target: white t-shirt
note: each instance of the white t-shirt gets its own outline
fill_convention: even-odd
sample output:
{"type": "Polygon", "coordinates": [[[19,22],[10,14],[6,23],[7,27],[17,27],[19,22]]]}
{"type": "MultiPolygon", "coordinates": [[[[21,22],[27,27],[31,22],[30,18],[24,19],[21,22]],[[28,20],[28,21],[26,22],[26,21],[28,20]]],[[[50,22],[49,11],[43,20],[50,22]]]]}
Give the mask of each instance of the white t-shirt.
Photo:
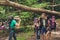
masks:
{"type": "Polygon", "coordinates": [[[43,26],[45,26],[45,19],[43,19],[43,26]]]}

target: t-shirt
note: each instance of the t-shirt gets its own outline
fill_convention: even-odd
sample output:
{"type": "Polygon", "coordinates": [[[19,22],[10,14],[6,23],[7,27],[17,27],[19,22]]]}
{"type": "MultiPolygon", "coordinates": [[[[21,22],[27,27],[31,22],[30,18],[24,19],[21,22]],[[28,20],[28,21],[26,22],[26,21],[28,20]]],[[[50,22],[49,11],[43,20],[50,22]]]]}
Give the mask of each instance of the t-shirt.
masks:
{"type": "Polygon", "coordinates": [[[0,26],[0,30],[4,29],[4,26],[0,26]]]}
{"type": "MultiPolygon", "coordinates": [[[[17,22],[15,20],[11,20],[13,21],[10,23],[10,28],[13,28],[11,29],[15,28],[15,26],[17,22]]],[[[14,32],[14,30],[11,31],[14,32]]]]}
{"type": "Polygon", "coordinates": [[[43,18],[43,26],[45,26],[45,20],[43,18]]]}
{"type": "Polygon", "coordinates": [[[17,21],[13,20],[12,21],[10,24],[10,28],[15,28],[16,22],[17,21]]]}
{"type": "Polygon", "coordinates": [[[56,28],[56,23],[54,22],[52,22],[52,28],[56,28]]]}

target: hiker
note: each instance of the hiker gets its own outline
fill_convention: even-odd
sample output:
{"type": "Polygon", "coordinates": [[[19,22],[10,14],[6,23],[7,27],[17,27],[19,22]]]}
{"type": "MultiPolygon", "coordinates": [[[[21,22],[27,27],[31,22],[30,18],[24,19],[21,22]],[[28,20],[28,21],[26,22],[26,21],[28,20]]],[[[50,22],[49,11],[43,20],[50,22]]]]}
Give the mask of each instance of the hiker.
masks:
{"type": "Polygon", "coordinates": [[[35,26],[34,30],[35,28],[36,37],[37,39],[35,40],[39,40],[40,38],[40,32],[39,27],[40,25],[39,20],[40,19],[36,18],[35,19],[34,26],[35,26]]]}
{"type": "Polygon", "coordinates": [[[0,26],[0,30],[3,30],[4,29],[4,25],[2,21],[2,24],[0,26]]]}
{"type": "Polygon", "coordinates": [[[42,13],[41,15],[40,22],[41,26],[40,24],[41,30],[41,32],[42,34],[46,33],[46,29],[47,23],[47,18],[45,13],[42,13]]]}
{"type": "Polygon", "coordinates": [[[52,16],[51,23],[51,30],[54,31],[56,30],[56,27],[55,16],[52,16]]]}
{"type": "Polygon", "coordinates": [[[16,39],[15,30],[16,26],[18,26],[18,24],[14,18],[13,16],[9,16],[8,18],[9,22],[9,40],[13,40],[12,39],[13,36],[14,40],[18,40],[16,39]]]}
{"type": "Polygon", "coordinates": [[[46,29],[47,27],[47,32],[50,31],[51,31],[51,23],[49,19],[47,25],[46,29]]]}
{"type": "Polygon", "coordinates": [[[47,31],[46,32],[47,21],[47,17],[45,13],[42,13],[41,16],[40,20],[40,24],[41,36],[43,39],[44,40],[45,38],[44,37],[47,31]]]}
{"type": "Polygon", "coordinates": [[[45,36],[46,36],[46,40],[52,39],[50,38],[51,36],[51,22],[52,21],[48,20],[47,27],[46,28],[47,32],[45,36]]]}
{"type": "Polygon", "coordinates": [[[5,30],[8,29],[9,29],[9,22],[8,24],[6,20],[4,23],[5,30]]]}

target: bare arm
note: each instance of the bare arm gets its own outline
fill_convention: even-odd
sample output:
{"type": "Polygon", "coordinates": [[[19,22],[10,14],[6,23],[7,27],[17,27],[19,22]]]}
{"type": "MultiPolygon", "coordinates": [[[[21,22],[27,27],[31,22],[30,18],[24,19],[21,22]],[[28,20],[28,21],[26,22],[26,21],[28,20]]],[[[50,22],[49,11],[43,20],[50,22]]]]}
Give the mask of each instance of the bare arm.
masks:
{"type": "Polygon", "coordinates": [[[20,20],[16,23],[16,27],[19,28],[20,27],[21,19],[18,19],[20,20]]]}

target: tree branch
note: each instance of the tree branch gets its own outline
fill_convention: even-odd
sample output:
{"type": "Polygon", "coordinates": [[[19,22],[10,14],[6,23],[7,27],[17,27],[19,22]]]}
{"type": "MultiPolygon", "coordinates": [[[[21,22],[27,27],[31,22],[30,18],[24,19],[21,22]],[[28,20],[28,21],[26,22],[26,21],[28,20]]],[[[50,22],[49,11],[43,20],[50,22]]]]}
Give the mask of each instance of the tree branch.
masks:
{"type": "Polygon", "coordinates": [[[6,1],[4,2],[0,2],[0,5],[11,6],[17,8],[21,10],[32,12],[44,12],[45,13],[56,14],[60,16],[60,12],[53,11],[42,9],[38,8],[34,8],[30,7],[20,4],[10,1],[6,1]]]}

